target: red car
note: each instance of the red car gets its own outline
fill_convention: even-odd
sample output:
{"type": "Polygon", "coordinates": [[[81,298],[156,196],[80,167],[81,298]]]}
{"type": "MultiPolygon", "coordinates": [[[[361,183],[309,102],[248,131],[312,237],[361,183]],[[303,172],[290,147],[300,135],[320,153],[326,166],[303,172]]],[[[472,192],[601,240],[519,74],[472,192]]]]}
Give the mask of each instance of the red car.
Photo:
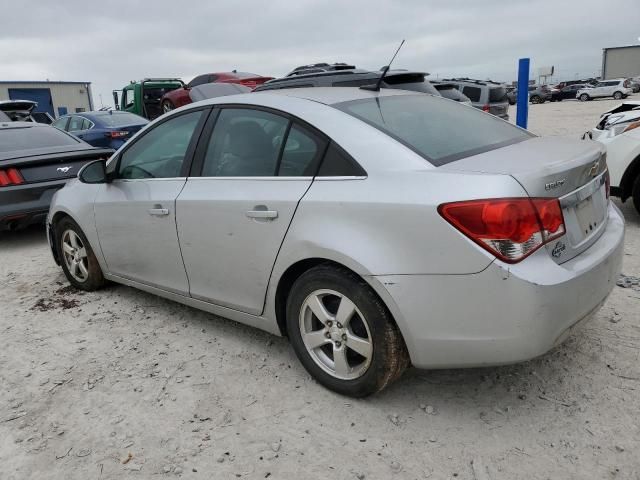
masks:
{"type": "Polygon", "coordinates": [[[189,90],[193,87],[204,84],[211,83],[234,83],[243,85],[252,89],[261,84],[273,78],[274,77],[267,77],[245,72],[238,72],[234,70],[233,72],[214,73],[210,73],[197,76],[182,88],[179,88],[166,93],[161,100],[161,105],[164,113],[187,104],[193,103],[189,95],[189,90]]]}

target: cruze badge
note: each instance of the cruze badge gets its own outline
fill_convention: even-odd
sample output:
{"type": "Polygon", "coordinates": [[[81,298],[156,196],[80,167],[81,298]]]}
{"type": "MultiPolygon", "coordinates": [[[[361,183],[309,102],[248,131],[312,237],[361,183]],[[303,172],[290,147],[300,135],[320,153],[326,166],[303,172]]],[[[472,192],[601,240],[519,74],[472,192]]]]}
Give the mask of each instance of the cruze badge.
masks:
{"type": "Polygon", "coordinates": [[[547,183],[545,185],[545,190],[548,191],[557,188],[561,187],[565,183],[566,179],[562,179],[553,182],[547,183]]]}
{"type": "Polygon", "coordinates": [[[552,251],[552,257],[557,258],[561,256],[563,251],[567,248],[566,247],[564,243],[560,241],[561,242],[557,242],[552,251]]]}
{"type": "Polygon", "coordinates": [[[74,167],[71,166],[68,166],[64,167],[59,167],[58,166],[57,171],[62,173],[66,173],[74,167]]]}

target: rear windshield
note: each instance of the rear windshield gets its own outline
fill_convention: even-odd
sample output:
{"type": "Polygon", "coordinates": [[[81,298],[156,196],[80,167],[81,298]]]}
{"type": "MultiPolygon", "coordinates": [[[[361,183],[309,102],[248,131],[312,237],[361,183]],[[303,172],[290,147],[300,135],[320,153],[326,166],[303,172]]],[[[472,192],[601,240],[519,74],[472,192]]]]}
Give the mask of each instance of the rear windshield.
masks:
{"type": "Polygon", "coordinates": [[[23,128],[10,128],[0,129],[0,152],[15,151],[57,146],[76,145],[80,142],[71,136],[54,127],[27,127],[23,128]]]}
{"type": "Polygon", "coordinates": [[[505,87],[491,87],[489,93],[489,103],[498,103],[507,101],[507,91],[505,87]]]}
{"type": "Polygon", "coordinates": [[[104,125],[110,127],[115,127],[146,124],[150,122],[147,119],[131,113],[123,112],[114,112],[114,113],[102,115],[96,117],[99,122],[104,125]]]}
{"type": "Polygon", "coordinates": [[[394,96],[371,98],[339,103],[332,106],[371,125],[407,146],[436,166],[440,166],[456,160],[495,149],[531,138],[531,134],[491,115],[441,98],[425,95],[399,95],[394,96]]]}

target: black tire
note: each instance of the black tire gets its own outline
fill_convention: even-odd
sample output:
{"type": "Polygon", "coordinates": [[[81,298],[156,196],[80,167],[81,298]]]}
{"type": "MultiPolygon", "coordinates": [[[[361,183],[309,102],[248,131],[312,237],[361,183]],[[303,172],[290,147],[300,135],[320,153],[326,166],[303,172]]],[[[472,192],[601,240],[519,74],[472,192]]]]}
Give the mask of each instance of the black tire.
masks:
{"type": "Polygon", "coordinates": [[[584,102],[590,100],[590,98],[588,94],[584,93],[580,95],[579,99],[584,102]]]}
{"type": "MultiPolygon", "coordinates": [[[[300,276],[293,285],[287,300],[287,332],[296,355],[307,371],[321,384],[327,388],[341,394],[353,397],[364,397],[380,391],[397,379],[410,364],[410,360],[403,338],[388,309],[366,282],[349,270],[329,264],[322,264],[309,270],[300,276]],[[342,379],[324,370],[314,359],[304,343],[302,336],[300,320],[305,302],[313,293],[328,289],[339,293],[351,300],[364,319],[363,324],[367,324],[369,333],[362,334],[371,342],[372,351],[368,365],[361,375],[353,379],[342,379]]],[[[350,324],[360,322],[360,316],[357,312],[351,319],[349,328],[356,328],[350,324]]],[[[329,339],[323,348],[333,349],[334,340],[329,339]]],[[[343,349],[348,352],[348,344],[345,338],[343,349]]],[[[317,321],[318,316],[312,318],[317,321]]]]}
{"type": "Polygon", "coordinates": [[[623,96],[622,92],[616,91],[615,93],[614,91],[613,97],[614,99],[619,100],[623,98],[623,96]]]}
{"type": "Polygon", "coordinates": [[[162,111],[163,113],[167,113],[171,111],[175,108],[171,101],[167,100],[164,100],[162,103],[162,111]]]}
{"type": "Polygon", "coordinates": [[[635,180],[632,189],[632,197],[634,206],[639,214],[640,214],[640,175],[638,175],[635,180]]]}
{"type": "Polygon", "coordinates": [[[99,289],[104,286],[106,282],[97,259],[86,237],[79,226],[70,217],[65,217],[55,224],[55,237],[56,247],[62,268],[69,282],[76,288],[88,291],[93,291],[99,289]],[[67,231],[72,231],[79,237],[86,252],[86,262],[87,278],[83,280],[77,278],[71,273],[66,261],[63,245],[63,237],[67,231]]]}
{"type": "Polygon", "coordinates": [[[533,104],[538,104],[543,103],[543,102],[541,97],[537,95],[533,95],[530,99],[530,102],[533,104]]]}

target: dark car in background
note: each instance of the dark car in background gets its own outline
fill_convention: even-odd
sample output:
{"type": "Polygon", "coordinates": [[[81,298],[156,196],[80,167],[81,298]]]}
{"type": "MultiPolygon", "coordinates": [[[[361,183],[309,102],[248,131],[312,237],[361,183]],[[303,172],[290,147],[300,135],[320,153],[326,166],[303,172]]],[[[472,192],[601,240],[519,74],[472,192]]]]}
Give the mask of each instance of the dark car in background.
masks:
{"type": "Polygon", "coordinates": [[[0,123],[0,231],[17,229],[35,223],[44,222],[53,194],[65,185],[68,180],[75,177],[82,166],[89,162],[102,158],[107,159],[114,151],[110,149],[96,148],[67,133],[47,125],[30,122],[0,123]]]}
{"type": "Polygon", "coordinates": [[[190,103],[192,103],[189,92],[192,88],[201,85],[211,83],[231,83],[243,85],[252,89],[273,78],[245,72],[234,71],[230,72],[208,73],[197,76],[182,88],[175,89],[165,94],[161,100],[161,104],[163,112],[167,112],[190,103]]]}
{"type": "Polygon", "coordinates": [[[579,84],[576,84],[567,85],[559,89],[555,88],[551,90],[551,96],[550,101],[560,101],[568,99],[572,99],[575,100],[577,92],[581,89],[587,88],[591,85],[577,83],[579,84]]]}
{"type": "MultiPolygon", "coordinates": [[[[261,91],[292,88],[321,87],[357,87],[376,84],[382,73],[381,71],[372,71],[356,68],[352,65],[344,64],[313,64],[315,65],[298,67],[284,77],[271,80],[255,88],[256,92],[261,91]]],[[[437,96],[441,96],[437,89],[429,82],[424,79],[429,73],[403,70],[389,70],[385,76],[381,86],[385,88],[400,89],[432,94],[437,96]]]]}
{"type": "Polygon", "coordinates": [[[84,112],[62,116],[54,122],[53,126],[70,133],[95,147],[110,148],[116,150],[121,146],[140,129],[149,123],[149,120],[132,113],[112,110],[105,111],[84,112]]]}
{"type": "Polygon", "coordinates": [[[451,79],[443,79],[443,81],[453,84],[466,96],[469,98],[473,106],[481,110],[499,117],[505,120],[509,119],[508,112],[509,102],[507,96],[507,89],[505,85],[501,83],[488,80],[483,81],[467,78],[455,78],[451,79]]]}

